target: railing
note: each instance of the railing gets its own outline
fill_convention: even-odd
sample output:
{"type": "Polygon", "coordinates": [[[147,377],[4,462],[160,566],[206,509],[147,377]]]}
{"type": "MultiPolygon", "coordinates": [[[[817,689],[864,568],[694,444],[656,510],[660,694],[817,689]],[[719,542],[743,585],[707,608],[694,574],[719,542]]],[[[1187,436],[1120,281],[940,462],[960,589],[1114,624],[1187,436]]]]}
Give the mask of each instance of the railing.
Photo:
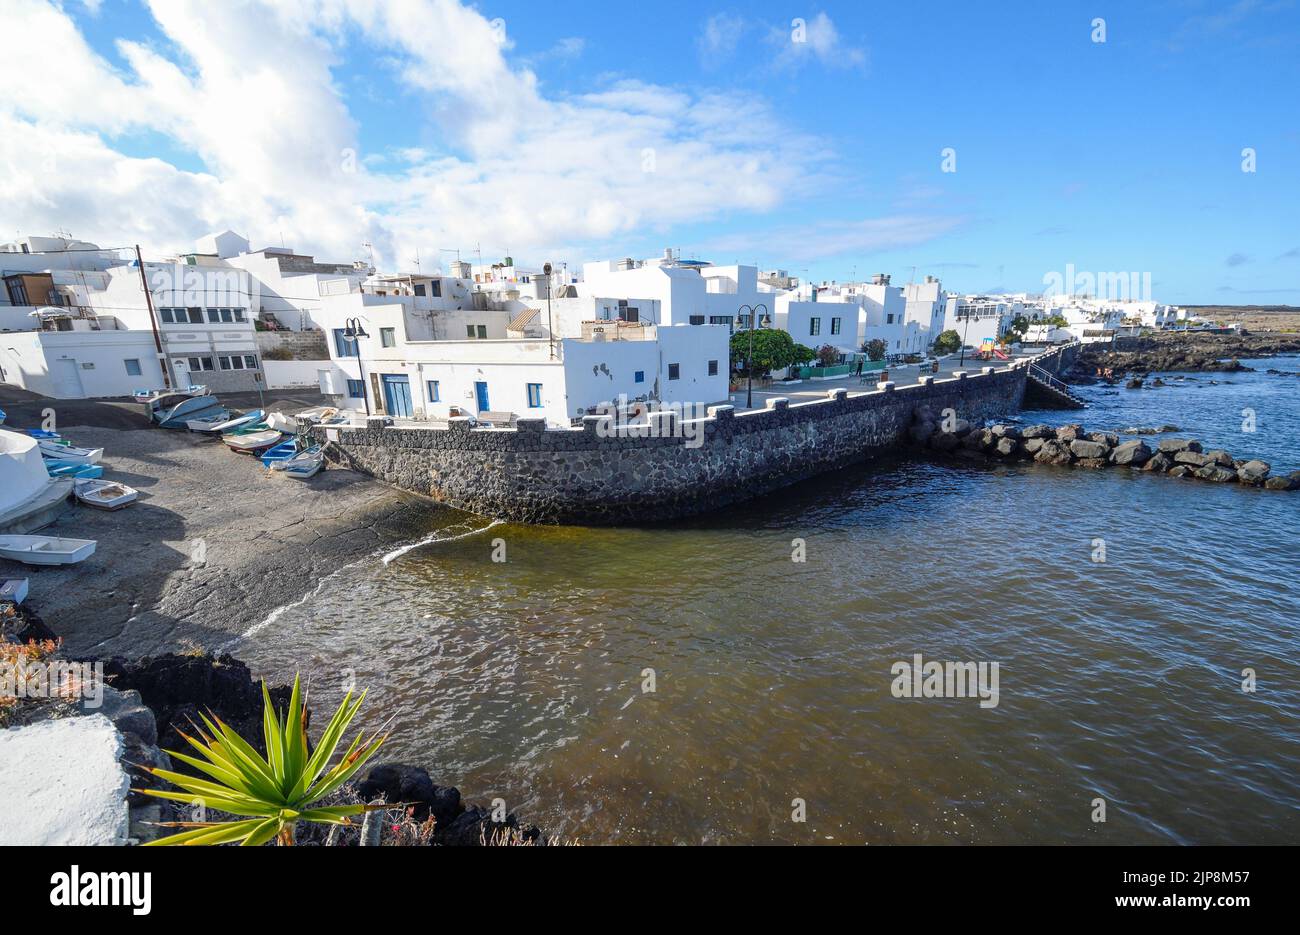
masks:
{"type": "Polygon", "coordinates": [[[1030,363],[1027,371],[1031,377],[1073,400],[1080,401],[1082,400],[1070,389],[1068,385],[1045,369],[1036,364],[1030,363]]]}

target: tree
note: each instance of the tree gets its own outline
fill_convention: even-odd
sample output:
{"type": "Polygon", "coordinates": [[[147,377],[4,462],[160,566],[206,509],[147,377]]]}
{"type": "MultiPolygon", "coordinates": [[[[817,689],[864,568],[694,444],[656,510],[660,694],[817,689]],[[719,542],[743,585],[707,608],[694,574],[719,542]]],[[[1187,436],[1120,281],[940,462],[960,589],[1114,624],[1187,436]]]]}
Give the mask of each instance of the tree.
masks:
{"type": "Polygon", "coordinates": [[[866,342],[862,346],[862,350],[868,357],[872,361],[879,361],[884,359],[887,349],[887,345],[885,341],[876,337],[866,342]]]}
{"type": "Polygon", "coordinates": [[[838,350],[829,344],[824,344],[817,350],[816,355],[819,364],[823,367],[828,367],[833,366],[838,363],[840,354],[838,350]]]}
{"type": "Polygon", "coordinates": [[[805,365],[812,361],[816,357],[816,353],[811,347],[796,343],[793,348],[791,366],[796,366],[805,365]]]}
{"type": "MultiPolygon", "coordinates": [[[[753,348],[753,360],[749,362],[751,333],[747,330],[737,332],[732,335],[730,345],[731,366],[733,370],[748,370],[752,365],[752,372],[756,375],[763,375],[801,361],[796,359],[796,346],[788,332],[777,329],[759,329],[752,332],[753,348]]],[[[810,352],[802,360],[811,359],[814,353],[810,352]]]]}
{"type": "Polygon", "coordinates": [[[949,329],[942,332],[933,343],[933,349],[935,353],[940,354],[953,353],[960,349],[962,342],[960,334],[955,330],[949,329]]]}

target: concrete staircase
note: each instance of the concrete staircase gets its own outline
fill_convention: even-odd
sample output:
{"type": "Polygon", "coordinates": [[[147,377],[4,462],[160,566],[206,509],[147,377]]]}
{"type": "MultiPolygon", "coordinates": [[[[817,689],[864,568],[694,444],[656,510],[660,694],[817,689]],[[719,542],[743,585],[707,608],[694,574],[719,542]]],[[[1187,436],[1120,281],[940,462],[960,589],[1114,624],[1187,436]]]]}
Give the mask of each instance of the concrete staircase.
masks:
{"type": "Polygon", "coordinates": [[[1086,408],[1086,402],[1065,383],[1045,369],[1030,362],[1027,368],[1027,387],[1046,408],[1081,409],[1086,408]]]}

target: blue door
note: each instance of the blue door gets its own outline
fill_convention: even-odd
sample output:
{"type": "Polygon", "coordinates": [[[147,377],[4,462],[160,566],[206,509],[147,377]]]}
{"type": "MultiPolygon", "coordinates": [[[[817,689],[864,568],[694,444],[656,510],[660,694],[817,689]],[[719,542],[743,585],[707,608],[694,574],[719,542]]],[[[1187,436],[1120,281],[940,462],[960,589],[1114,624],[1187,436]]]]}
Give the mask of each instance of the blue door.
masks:
{"type": "Polygon", "coordinates": [[[486,412],[490,410],[487,383],[482,381],[475,381],[475,388],[478,413],[486,412]]]}
{"type": "Polygon", "coordinates": [[[392,416],[409,418],[413,416],[413,408],[408,377],[404,375],[394,375],[384,374],[382,378],[387,413],[392,416]]]}

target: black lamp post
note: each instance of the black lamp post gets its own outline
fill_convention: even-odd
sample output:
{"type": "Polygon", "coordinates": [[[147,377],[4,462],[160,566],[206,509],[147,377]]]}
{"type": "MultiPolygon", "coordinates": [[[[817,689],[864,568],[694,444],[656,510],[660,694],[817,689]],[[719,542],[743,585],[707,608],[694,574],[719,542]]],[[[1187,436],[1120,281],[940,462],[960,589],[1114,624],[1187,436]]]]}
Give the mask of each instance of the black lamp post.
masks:
{"type": "Polygon", "coordinates": [[[360,381],[362,385],[363,400],[367,417],[371,415],[364,372],[359,346],[359,339],[370,337],[357,318],[346,319],[345,328],[342,337],[356,352],[360,381]]]}
{"type": "Polygon", "coordinates": [[[964,354],[969,330],[970,316],[970,312],[969,308],[965,320],[965,326],[963,334],[962,345],[959,363],[959,367],[964,365],[964,354]]]}
{"type": "Polygon", "coordinates": [[[758,308],[763,310],[763,316],[762,323],[765,328],[770,322],[767,306],[759,302],[756,306],[742,305],[738,310],[738,314],[748,311],[749,317],[749,354],[747,362],[747,409],[752,409],[752,380],[754,365],[754,333],[759,323],[758,318],[758,308]]]}

